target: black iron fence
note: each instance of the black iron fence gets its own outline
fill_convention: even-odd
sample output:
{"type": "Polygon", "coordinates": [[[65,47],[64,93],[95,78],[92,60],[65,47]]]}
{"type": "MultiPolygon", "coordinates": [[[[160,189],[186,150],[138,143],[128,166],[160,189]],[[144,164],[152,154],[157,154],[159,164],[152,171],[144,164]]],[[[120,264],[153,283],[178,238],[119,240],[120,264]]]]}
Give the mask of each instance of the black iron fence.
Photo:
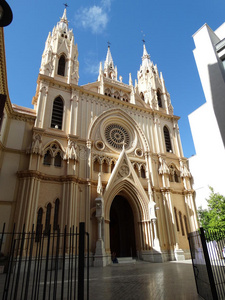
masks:
{"type": "Polygon", "coordinates": [[[1,255],[0,262],[0,267],[3,274],[0,274],[0,299],[4,300],[9,299],[68,299],[73,300],[77,299],[81,300],[89,298],[89,235],[85,231],[85,224],[80,222],[79,231],[73,227],[68,230],[66,225],[63,232],[58,229],[51,232],[51,227],[47,232],[42,230],[42,226],[35,233],[34,226],[32,231],[27,233],[24,229],[19,233],[15,231],[15,227],[12,233],[5,232],[4,227],[0,235],[0,251],[1,255]],[[5,256],[1,253],[4,247],[8,249],[4,251],[5,256]]]}
{"type": "Polygon", "coordinates": [[[200,230],[189,234],[189,241],[196,284],[197,290],[199,294],[203,299],[210,300],[225,299],[225,253],[223,250],[225,247],[225,231],[205,231],[201,227],[200,230]]]}

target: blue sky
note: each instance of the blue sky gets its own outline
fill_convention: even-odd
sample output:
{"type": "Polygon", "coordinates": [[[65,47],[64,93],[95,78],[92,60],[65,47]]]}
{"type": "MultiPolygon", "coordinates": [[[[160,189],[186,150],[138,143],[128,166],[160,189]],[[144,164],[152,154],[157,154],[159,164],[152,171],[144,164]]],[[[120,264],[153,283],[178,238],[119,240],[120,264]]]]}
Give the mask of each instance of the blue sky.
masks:
{"type": "MultiPolygon", "coordinates": [[[[182,143],[185,157],[191,157],[195,152],[188,120],[188,115],[205,102],[204,96],[192,52],[194,48],[192,36],[205,22],[215,31],[225,20],[225,1],[221,0],[160,0],[141,0],[137,1],[105,0],[67,0],[67,15],[69,22],[69,27],[73,29],[79,53],[79,84],[82,85],[96,80],[100,61],[104,61],[107,50],[107,42],[110,41],[113,60],[118,69],[118,75],[123,76],[123,82],[127,83],[131,72],[133,81],[137,78],[137,72],[140,66],[143,49],[142,38],[146,40],[146,48],[153,62],[163,74],[168,92],[170,93],[172,104],[174,108],[174,114],[181,117],[179,124],[182,143]]],[[[64,11],[63,1],[53,0],[6,0],[12,9],[14,17],[13,21],[5,30],[5,41],[9,92],[12,103],[32,108],[31,102],[36,90],[36,83],[46,39],[48,34],[58,22],[64,11]]]]}

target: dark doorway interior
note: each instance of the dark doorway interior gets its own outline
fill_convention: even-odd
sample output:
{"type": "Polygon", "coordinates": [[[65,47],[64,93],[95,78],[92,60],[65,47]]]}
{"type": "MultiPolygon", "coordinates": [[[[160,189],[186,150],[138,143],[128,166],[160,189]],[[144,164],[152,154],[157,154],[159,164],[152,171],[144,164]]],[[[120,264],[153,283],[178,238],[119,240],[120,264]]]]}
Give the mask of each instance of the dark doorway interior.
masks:
{"type": "Polygon", "coordinates": [[[118,257],[136,257],[135,231],[134,230],[134,221],[133,212],[128,202],[124,197],[120,196],[116,196],[113,201],[111,206],[110,213],[110,243],[111,253],[115,252],[118,257]]]}

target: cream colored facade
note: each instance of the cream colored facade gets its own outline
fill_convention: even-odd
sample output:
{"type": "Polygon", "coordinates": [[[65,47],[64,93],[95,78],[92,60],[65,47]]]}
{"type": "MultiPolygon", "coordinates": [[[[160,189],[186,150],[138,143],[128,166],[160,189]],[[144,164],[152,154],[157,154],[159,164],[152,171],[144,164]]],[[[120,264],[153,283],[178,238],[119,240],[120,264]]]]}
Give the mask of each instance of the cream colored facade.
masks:
{"type": "Polygon", "coordinates": [[[178,117],[173,114],[173,107],[162,76],[152,62],[144,44],[141,65],[134,86],[130,75],[129,84],[124,84],[118,76],[109,47],[103,67],[100,63],[98,81],[82,86],[78,86],[79,74],[78,52],[72,32],[69,28],[65,10],[61,20],[48,36],[42,58],[36,93],[33,99],[34,110],[12,105],[10,111],[6,105],[1,129],[0,144],[0,223],[6,222],[7,230],[11,230],[14,221],[19,231],[25,223],[25,231],[31,230],[33,224],[49,222],[58,226],[62,229],[64,225],[78,226],[79,222],[85,222],[86,229],[90,234],[90,247],[93,265],[103,266],[111,262],[111,252],[116,252],[118,256],[135,256],[143,260],[154,261],[178,260],[190,257],[187,232],[194,231],[198,227],[190,173],[187,166],[187,161],[183,154],[178,125],[178,117]]]}

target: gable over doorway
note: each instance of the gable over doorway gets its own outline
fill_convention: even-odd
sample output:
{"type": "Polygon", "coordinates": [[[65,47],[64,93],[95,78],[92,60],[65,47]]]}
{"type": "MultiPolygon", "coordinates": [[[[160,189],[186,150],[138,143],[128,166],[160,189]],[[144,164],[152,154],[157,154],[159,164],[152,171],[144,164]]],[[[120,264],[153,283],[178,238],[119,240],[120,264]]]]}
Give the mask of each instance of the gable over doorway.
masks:
{"type": "Polygon", "coordinates": [[[135,236],[134,221],[134,217],[132,209],[128,201],[123,196],[117,195],[114,199],[111,206],[110,211],[110,245],[111,253],[115,252],[118,257],[136,257],[136,243],[135,236]]]}

